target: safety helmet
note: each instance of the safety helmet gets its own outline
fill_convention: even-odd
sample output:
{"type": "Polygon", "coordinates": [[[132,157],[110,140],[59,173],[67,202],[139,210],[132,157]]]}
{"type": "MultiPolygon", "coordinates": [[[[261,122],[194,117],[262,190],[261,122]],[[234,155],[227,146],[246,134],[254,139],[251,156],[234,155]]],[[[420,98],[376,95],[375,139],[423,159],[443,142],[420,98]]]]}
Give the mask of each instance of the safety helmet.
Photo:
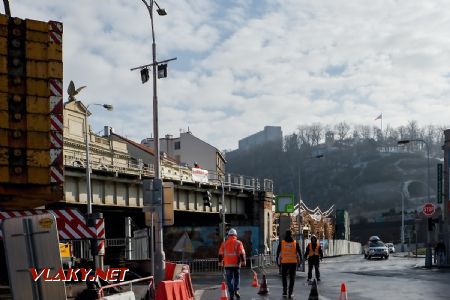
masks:
{"type": "Polygon", "coordinates": [[[231,235],[237,236],[237,231],[233,228],[231,228],[228,232],[228,236],[232,236],[231,235]]]}
{"type": "Polygon", "coordinates": [[[311,237],[311,241],[313,238],[317,240],[317,238],[315,234],[312,234],[311,237]]]}

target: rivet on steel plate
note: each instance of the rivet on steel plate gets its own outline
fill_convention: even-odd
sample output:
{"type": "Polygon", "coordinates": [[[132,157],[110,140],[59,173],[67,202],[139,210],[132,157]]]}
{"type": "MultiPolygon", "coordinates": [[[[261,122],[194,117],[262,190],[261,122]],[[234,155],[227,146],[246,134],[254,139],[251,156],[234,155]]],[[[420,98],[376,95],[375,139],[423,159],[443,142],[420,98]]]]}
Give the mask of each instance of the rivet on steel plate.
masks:
{"type": "Polygon", "coordinates": [[[18,25],[22,24],[22,19],[18,18],[14,18],[13,20],[14,24],[18,25]]]}
{"type": "Polygon", "coordinates": [[[22,132],[19,130],[15,130],[13,133],[13,138],[21,138],[22,136],[22,132]]]}

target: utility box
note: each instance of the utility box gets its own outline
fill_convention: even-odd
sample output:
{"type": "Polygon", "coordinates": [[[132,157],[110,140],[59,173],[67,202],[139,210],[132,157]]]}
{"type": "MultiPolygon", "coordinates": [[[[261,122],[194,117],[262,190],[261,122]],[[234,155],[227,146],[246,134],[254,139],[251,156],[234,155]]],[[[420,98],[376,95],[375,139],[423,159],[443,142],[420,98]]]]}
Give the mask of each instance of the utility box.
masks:
{"type": "Polygon", "coordinates": [[[53,21],[45,22],[10,17],[0,14],[0,209],[27,209],[63,200],[64,167],[63,162],[63,107],[62,88],[63,76],[62,53],[62,23],[53,21]]]}
{"type": "Polygon", "coordinates": [[[54,277],[61,269],[61,261],[58,234],[55,217],[51,213],[6,219],[2,223],[1,229],[3,232],[3,236],[11,290],[14,299],[28,299],[32,300],[51,299],[66,299],[65,285],[64,281],[45,281],[42,277],[34,281],[32,278],[30,268],[34,268],[37,272],[41,272],[44,268],[49,270],[49,277],[54,277]]]}

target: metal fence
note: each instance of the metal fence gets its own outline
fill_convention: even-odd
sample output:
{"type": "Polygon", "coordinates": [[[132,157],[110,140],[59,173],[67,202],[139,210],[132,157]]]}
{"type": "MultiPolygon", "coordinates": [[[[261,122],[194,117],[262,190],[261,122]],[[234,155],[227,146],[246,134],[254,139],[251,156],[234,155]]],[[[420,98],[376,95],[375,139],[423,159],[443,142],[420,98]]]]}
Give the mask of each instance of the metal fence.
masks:
{"type": "Polygon", "coordinates": [[[251,269],[258,268],[265,268],[270,266],[274,263],[275,259],[272,255],[268,254],[261,254],[259,255],[251,256],[249,259],[251,269]]]}
{"type": "Polygon", "coordinates": [[[221,272],[222,268],[223,267],[219,267],[218,262],[218,258],[210,258],[208,259],[196,259],[188,261],[172,261],[173,263],[189,265],[189,269],[191,274],[200,273],[204,273],[211,272],[209,273],[217,272],[221,272]]]}

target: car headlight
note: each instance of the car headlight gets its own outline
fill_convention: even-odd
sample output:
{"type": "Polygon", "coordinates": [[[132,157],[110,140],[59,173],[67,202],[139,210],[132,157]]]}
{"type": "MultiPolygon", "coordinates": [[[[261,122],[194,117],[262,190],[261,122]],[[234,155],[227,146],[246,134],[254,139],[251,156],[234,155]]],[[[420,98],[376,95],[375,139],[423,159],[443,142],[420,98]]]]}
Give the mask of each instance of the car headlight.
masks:
{"type": "Polygon", "coordinates": [[[376,251],[372,249],[371,250],[370,248],[369,253],[374,253],[376,251]]]}

